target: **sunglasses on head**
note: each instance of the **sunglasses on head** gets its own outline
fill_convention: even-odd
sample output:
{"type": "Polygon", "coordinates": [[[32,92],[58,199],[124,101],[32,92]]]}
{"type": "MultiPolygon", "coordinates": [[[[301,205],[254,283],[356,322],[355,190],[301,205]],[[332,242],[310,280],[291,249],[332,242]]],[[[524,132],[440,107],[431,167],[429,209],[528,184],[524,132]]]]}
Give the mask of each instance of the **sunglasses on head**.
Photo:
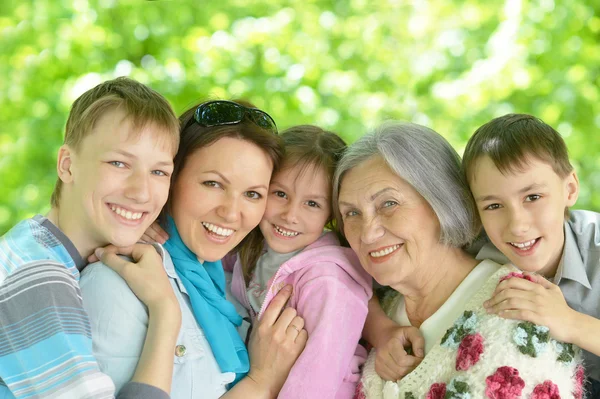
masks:
{"type": "Polygon", "coordinates": [[[223,125],[238,124],[247,116],[254,123],[261,128],[270,131],[275,134],[278,133],[276,125],[274,121],[270,115],[260,109],[247,107],[232,101],[219,100],[202,103],[196,110],[194,114],[194,120],[202,126],[209,127],[223,125]]]}

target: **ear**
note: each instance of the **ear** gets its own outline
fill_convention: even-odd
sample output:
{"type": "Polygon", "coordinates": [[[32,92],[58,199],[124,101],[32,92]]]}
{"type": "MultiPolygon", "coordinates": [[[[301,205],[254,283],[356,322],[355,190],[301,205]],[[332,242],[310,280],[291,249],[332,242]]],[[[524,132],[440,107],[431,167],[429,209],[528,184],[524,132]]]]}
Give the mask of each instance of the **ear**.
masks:
{"type": "Polygon", "coordinates": [[[69,183],[73,181],[72,164],[73,150],[67,145],[62,145],[58,151],[57,168],[57,173],[59,177],[63,183],[69,183]]]}
{"type": "Polygon", "coordinates": [[[573,206],[576,202],[578,198],[579,190],[579,183],[577,175],[575,171],[573,171],[565,178],[566,192],[566,206],[569,207],[573,206]]]}

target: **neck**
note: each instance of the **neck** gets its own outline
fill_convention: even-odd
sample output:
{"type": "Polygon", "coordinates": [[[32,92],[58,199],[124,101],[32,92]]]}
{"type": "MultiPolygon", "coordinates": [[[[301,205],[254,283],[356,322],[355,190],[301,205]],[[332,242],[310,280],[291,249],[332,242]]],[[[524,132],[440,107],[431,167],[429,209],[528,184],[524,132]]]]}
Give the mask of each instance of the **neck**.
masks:
{"type": "Polygon", "coordinates": [[[85,234],[81,234],[82,229],[74,222],[69,218],[64,216],[64,212],[60,212],[60,208],[53,207],[46,216],[53,224],[61,230],[73,244],[83,259],[87,259],[99,245],[94,245],[85,234]]]}
{"type": "Polygon", "coordinates": [[[439,255],[429,258],[416,268],[420,271],[410,283],[401,286],[392,287],[404,296],[407,315],[412,325],[418,327],[441,307],[460,284],[479,262],[459,248],[446,247],[441,251],[436,251],[439,255]]]}
{"type": "Polygon", "coordinates": [[[557,253],[553,255],[549,262],[547,266],[537,272],[539,274],[547,278],[553,279],[555,276],[557,271],[564,252],[565,242],[564,230],[563,229],[562,241],[562,245],[560,245],[560,249],[557,253]]]}

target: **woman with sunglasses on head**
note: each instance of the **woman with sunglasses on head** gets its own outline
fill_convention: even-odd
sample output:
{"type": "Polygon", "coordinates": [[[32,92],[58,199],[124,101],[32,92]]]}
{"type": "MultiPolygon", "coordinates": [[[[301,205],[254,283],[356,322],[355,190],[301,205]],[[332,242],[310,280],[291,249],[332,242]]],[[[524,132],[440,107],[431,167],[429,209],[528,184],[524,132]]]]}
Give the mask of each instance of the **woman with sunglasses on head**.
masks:
{"type": "MultiPolygon", "coordinates": [[[[267,192],[273,170],[277,168],[283,152],[275,123],[269,115],[246,102],[210,101],[189,109],[181,115],[181,143],[175,159],[169,200],[161,216],[161,226],[170,237],[163,246],[155,244],[181,308],[182,323],[174,353],[174,366],[171,397],[176,398],[255,398],[276,398],[293,364],[305,345],[307,338],[303,320],[290,307],[279,315],[291,290],[284,290],[252,333],[247,350],[238,332],[244,321],[226,298],[225,288],[226,282],[220,259],[242,243],[247,235],[257,227],[265,211],[267,192]]],[[[117,390],[132,377],[140,357],[148,325],[148,311],[119,275],[99,261],[87,267],[82,274],[81,283],[84,304],[92,322],[93,349],[102,370],[114,379],[117,390]]],[[[102,262],[125,262],[119,258],[102,255],[102,262]]]]}

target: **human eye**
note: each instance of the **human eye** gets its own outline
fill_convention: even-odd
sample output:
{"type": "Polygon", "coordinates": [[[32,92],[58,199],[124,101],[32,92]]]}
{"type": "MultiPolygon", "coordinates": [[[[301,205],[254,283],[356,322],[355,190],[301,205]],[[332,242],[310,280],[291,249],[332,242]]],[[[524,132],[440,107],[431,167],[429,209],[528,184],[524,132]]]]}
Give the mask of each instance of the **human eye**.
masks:
{"type": "Polygon", "coordinates": [[[351,217],[356,216],[359,214],[358,211],[354,210],[349,210],[343,213],[343,218],[351,217]]]}
{"type": "Polygon", "coordinates": [[[168,176],[170,175],[166,172],[161,170],[154,170],[151,172],[153,175],[160,176],[168,176]]]}
{"type": "Polygon", "coordinates": [[[494,203],[495,204],[491,204],[484,207],[484,210],[495,210],[500,208],[500,204],[494,203]]]}
{"type": "Polygon", "coordinates": [[[287,194],[284,192],[280,190],[276,190],[272,193],[276,196],[283,199],[287,198],[287,194]]]}
{"type": "Polygon", "coordinates": [[[126,164],[120,161],[110,161],[108,163],[118,168],[123,168],[127,165],[126,164]]]}
{"type": "Polygon", "coordinates": [[[525,202],[533,202],[538,200],[542,197],[540,195],[536,194],[530,194],[532,195],[527,195],[525,198],[525,202]]]}
{"type": "Polygon", "coordinates": [[[317,208],[321,208],[321,205],[315,201],[311,200],[309,200],[305,203],[310,207],[317,208]]]}
{"type": "Polygon", "coordinates": [[[245,193],[246,197],[257,200],[261,199],[263,196],[259,193],[255,191],[249,191],[245,193]]]}
{"type": "Polygon", "coordinates": [[[399,203],[393,200],[388,200],[383,202],[381,207],[384,208],[390,208],[395,206],[399,203]]]}
{"type": "Polygon", "coordinates": [[[209,187],[220,188],[221,186],[218,182],[208,180],[210,181],[206,181],[202,182],[203,185],[209,187]]]}

